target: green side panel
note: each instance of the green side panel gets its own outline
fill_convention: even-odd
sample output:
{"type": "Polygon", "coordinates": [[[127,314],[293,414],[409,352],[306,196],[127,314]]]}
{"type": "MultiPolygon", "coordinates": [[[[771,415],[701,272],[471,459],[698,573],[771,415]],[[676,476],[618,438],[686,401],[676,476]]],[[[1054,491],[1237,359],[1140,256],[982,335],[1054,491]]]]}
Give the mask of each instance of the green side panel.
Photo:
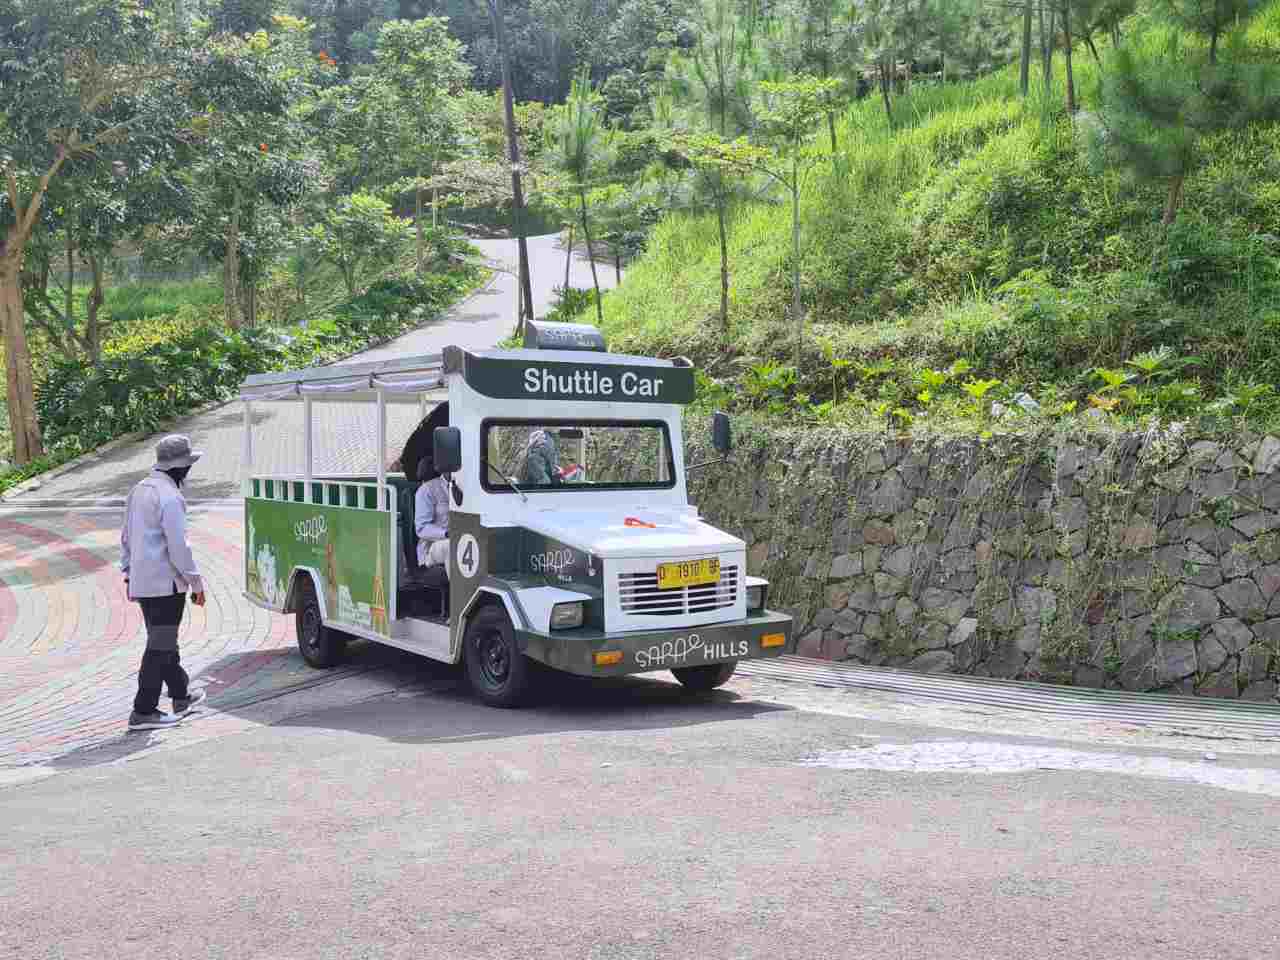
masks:
{"type": "Polygon", "coordinates": [[[285,604],[291,572],[302,566],[318,571],[328,619],[340,626],[358,627],[385,637],[390,632],[389,592],[395,588],[394,541],[390,513],[301,503],[246,499],[245,591],[253,598],[276,608],[285,604]]]}

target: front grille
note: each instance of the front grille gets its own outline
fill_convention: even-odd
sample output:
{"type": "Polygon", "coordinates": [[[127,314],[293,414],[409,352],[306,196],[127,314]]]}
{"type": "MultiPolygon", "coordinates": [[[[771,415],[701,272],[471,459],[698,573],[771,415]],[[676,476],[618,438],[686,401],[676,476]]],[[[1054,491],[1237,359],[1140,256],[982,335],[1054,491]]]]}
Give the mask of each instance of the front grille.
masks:
{"type": "Polygon", "coordinates": [[[657,573],[621,573],[618,577],[621,610],[626,614],[640,616],[678,616],[704,613],[733,606],[736,601],[739,587],[738,567],[734,565],[721,565],[719,582],[705,585],[663,589],[659,588],[657,573]]]}

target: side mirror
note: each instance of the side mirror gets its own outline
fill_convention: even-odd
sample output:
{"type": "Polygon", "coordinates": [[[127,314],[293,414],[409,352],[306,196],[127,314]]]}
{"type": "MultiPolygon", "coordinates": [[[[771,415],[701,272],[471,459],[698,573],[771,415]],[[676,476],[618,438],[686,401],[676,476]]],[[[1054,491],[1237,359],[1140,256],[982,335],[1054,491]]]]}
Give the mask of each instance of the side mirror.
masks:
{"type": "Polygon", "coordinates": [[[732,448],[732,436],[730,419],[728,415],[722,412],[717,412],[713,415],[712,430],[713,447],[722,455],[727,455],[732,448]]]}
{"type": "Polygon", "coordinates": [[[433,432],[433,460],[437,471],[442,474],[451,474],[460,470],[462,464],[461,453],[461,435],[458,427],[436,427],[433,432]]]}

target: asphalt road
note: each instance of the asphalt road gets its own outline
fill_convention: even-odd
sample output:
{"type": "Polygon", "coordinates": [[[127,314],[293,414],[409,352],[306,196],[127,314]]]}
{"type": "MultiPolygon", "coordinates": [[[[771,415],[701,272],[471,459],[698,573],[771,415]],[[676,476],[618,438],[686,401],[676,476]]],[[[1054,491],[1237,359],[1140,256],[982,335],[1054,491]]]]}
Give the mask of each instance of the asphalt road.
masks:
{"type": "MultiPolygon", "coordinates": [[[[1039,738],[984,735],[848,716],[829,691],[735,679],[729,690],[699,698],[657,678],[559,686],[535,709],[513,712],[480,707],[455,690],[452,670],[390,653],[369,673],[291,697],[292,713],[275,701],[192,721],[171,739],[85,757],[57,776],[0,789],[0,957],[45,958],[184,956],[246,960],[309,958],[1011,958],[1256,958],[1280,955],[1276,794],[1247,784],[1280,783],[1276,756],[1221,757],[1211,766],[1187,751],[1054,744],[1039,738]],[[1092,760],[1180,757],[1187,763],[1254,773],[1231,791],[1163,777],[1090,771],[1092,760]],[[961,768],[843,769],[823,762],[832,755],[876,758],[901,749],[960,758],[961,768]],[[982,757],[1065,750],[1086,768],[985,772],[982,757]]],[[[856,691],[838,695],[858,711],[876,698],[856,691]]]]}

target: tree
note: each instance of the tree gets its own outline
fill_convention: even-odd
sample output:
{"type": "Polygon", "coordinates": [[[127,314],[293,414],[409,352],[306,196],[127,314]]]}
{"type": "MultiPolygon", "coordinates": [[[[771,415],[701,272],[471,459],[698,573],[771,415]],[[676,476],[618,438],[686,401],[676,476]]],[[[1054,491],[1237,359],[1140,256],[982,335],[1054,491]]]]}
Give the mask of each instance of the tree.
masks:
{"type": "Polygon", "coordinates": [[[357,193],[340,199],[327,207],[320,219],[307,230],[305,236],[306,244],[320,260],[330,262],[339,269],[348,295],[354,297],[369,268],[392,261],[410,237],[410,223],[394,215],[389,204],[372,194],[357,193]]]}
{"type": "MultiPolygon", "coordinates": [[[[732,0],[702,0],[696,23],[697,39],[688,56],[674,58],[669,71],[670,87],[677,97],[693,104],[696,114],[701,114],[702,127],[721,141],[731,141],[750,125],[750,106],[758,57],[751,30],[742,30],[732,0]]],[[[727,220],[732,194],[724,165],[710,160],[695,139],[674,146],[705,174],[702,184],[710,195],[716,212],[721,266],[719,323],[722,334],[728,335],[729,266],[727,220]]]]}
{"type": "Polygon", "coordinates": [[[194,56],[184,87],[194,113],[188,136],[197,152],[185,174],[194,194],[195,227],[193,232],[207,254],[223,263],[224,312],[228,327],[254,322],[256,282],[270,262],[266,252],[278,250],[282,233],[272,228],[269,207],[286,208],[300,202],[315,180],[316,170],[299,149],[304,139],[299,118],[290,105],[305,96],[311,72],[321,68],[307,48],[308,25],[301,21],[277,16],[273,32],[260,31],[247,37],[220,35],[208,37],[194,56]]]}
{"type": "Polygon", "coordinates": [[[609,133],[601,121],[602,106],[600,97],[592,88],[589,78],[585,72],[573,81],[568,99],[550,124],[549,135],[555,146],[555,162],[569,179],[569,187],[577,196],[579,203],[579,219],[587,249],[596,297],[597,321],[603,322],[600,292],[590,226],[588,195],[599,171],[607,166],[611,146],[609,133]]]}
{"type": "Polygon", "coordinates": [[[1209,40],[1208,60],[1210,64],[1217,64],[1220,38],[1231,29],[1256,14],[1262,5],[1262,0],[1160,0],[1160,7],[1167,17],[1182,28],[1202,36],[1209,40]]]}
{"type": "Polygon", "coordinates": [[[762,82],[758,109],[758,137],[773,147],[773,157],[762,160],[747,154],[746,165],[766,174],[786,189],[790,196],[792,212],[792,318],[796,335],[796,366],[799,370],[803,340],[803,316],[801,300],[801,242],[800,199],[806,172],[824,156],[809,146],[808,141],[813,124],[822,116],[831,97],[836,96],[841,85],[839,80],[803,77],[781,82],[762,82]]]}
{"type": "Polygon", "coordinates": [[[521,177],[521,165],[520,148],[516,128],[510,51],[507,42],[503,0],[486,0],[490,14],[501,65],[502,79],[503,113],[508,151],[507,158],[511,177],[513,213],[518,256],[520,311],[517,321],[517,332],[521,331],[525,320],[533,320],[531,281],[528,250],[523,221],[524,199],[521,177]]]}
{"type": "Polygon", "coordinates": [[[1097,64],[1102,66],[1102,58],[1093,39],[1098,34],[1106,34],[1112,37],[1113,45],[1118,45],[1120,24],[1137,10],[1137,0],[1074,0],[1075,34],[1085,43],[1097,64]]]}
{"type": "Polygon", "coordinates": [[[1095,160],[1119,164],[1141,179],[1165,183],[1167,192],[1161,223],[1172,225],[1181,205],[1186,182],[1201,163],[1201,140],[1205,135],[1240,128],[1255,123],[1280,121],[1280,75],[1271,64],[1205,62],[1197,51],[1190,50],[1173,34],[1165,51],[1154,52],[1123,47],[1112,52],[1101,88],[1100,123],[1091,140],[1095,160]]]}
{"type": "MultiPolygon", "coordinates": [[[[463,147],[465,118],[461,99],[472,70],[464,61],[462,44],[448,36],[448,22],[439,16],[413,21],[394,20],[384,23],[378,36],[374,67],[375,82],[365,95],[394,115],[394,121],[381,126],[392,135],[387,145],[388,155],[399,166],[412,169],[411,184],[415,198],[416,270],[419,276],[424,272],[425,250],[423,213],[424,195],[438,163],[456,156],[463,147]]],[[[433,190],[432,226],[437,224],[437,206],[433,190]]]]}
{"type": "Polygon", "coordinates": [[[47,195],[72,161],[96,159],[106,147],[146,136],[164,138],[179,114],[165,80],[171,76],[166,38],[153,28],[151,15],[141,3],[124,0],[0,0],[0,166],[5,184],[5,203],[0,209],[0,311],[6,350],[7,396],[16,463],[24,464],[43,454],[43,439],[36,414],[31,359],[25,331],[22,279],[29,244],[39,224],[47,195]]]}

